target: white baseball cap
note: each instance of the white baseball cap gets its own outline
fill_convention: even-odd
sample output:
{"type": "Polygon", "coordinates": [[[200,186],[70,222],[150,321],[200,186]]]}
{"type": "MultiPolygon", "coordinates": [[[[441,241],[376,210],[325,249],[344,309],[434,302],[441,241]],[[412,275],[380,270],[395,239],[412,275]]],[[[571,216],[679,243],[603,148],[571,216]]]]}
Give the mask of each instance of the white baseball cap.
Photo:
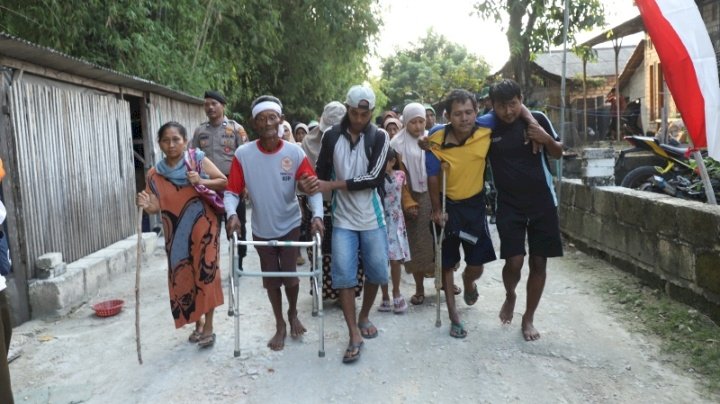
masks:
{"type": "Polygon", "coordinates": [[[347,97],[345,104],[353,108],[366,108],[372,110],[375,106],[376,97],[372,89],[368,87],[360,85],[357,85],[350,88],[348,92],[347,97]],[[364,105],[360,105],[363,101],[368,103],[367,107],[364,105]]]}

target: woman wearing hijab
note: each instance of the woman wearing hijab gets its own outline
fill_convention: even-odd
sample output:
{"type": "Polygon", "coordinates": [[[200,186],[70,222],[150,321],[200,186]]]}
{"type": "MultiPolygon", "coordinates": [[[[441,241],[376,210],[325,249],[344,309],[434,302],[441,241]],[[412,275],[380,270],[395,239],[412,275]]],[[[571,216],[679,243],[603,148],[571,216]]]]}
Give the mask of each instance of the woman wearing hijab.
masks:
{"type": "Polygon", "coordinates": [[[308,134],[309,130],[307,125],[303,123],[299,123],[295,126],[295,130],[293,134],[295,142],[300,145],[302,142],[305,136],[308,134]]]}
{"type": "Polygon", "coordinates": [[[395,118],[387,118],[384,122],[384,128],[388,133],[390,139],[393,139],[396,135],[403,127],[403,125],[399,119],[395,118]]]}
{"type": "MultiPolygon", "coordinates": [[[[429,227],[429,222],[431,214],[431,207],[427,183],[427,176],[425,166],[425,152],[418,146],[418,138],[427,134],[425,127],[426,115],[424,105],[417,103],[410,103],[403,109],[403,116],[404,126],[390,142],[390,147],[397,151],[401,157],[401,169],[405,172],[407,184],[407,191],[403,193],[403,207],[412,260],[404,263],[406,271],[414,276],[417,290],[410,300],[411,304],[418,305],[424,303],[424,276],[433,274],[434,268],[433,259],[434,259],[432,234],[429,227]]],[[[457,288],[455,294],[461,293],[457,288]]]]}
{"type": "Polygon", "coordinates": [[[282,139],[288,142],[295,144],[296,142],[294,138],[291,124],[287,121],[283,121],[282,123],[283,129],[282,139]]]}

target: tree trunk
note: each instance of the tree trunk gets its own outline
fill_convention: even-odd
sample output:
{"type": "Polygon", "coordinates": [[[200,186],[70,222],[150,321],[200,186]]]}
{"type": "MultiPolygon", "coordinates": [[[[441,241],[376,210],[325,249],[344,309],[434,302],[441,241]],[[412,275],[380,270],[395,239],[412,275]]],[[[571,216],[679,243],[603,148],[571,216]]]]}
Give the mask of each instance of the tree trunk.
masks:
{"type": "Polygon", "coordinates": [[[509,25],[507,33],[508,43],[510,51],[510,61],[513,74],[513,79],[521,85],[526,101],[528,100],[533,91],[530,68],[530,55],[528,39],[525,33],[532,32],[533,26],[526,26],[523,33],[523,18],[526,14],[528,4],[528,0],[509,0],[508,4],[509,20],[509,25]]]}

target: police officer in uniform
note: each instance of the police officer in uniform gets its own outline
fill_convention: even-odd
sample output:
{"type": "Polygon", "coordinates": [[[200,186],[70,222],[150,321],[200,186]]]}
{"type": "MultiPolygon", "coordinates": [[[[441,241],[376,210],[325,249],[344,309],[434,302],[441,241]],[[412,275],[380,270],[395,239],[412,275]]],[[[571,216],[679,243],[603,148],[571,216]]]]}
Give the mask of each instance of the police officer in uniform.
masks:
{"type": "MultiPolygon", "coordinates": [[[[207,157],[213,162],[224,175],[229,176],[232,159],[237,148],[248,141],[246,132],[242,125],[233,120],[229,119],[225,116],[226,99],[219,91],[207,90],[204,95],[204,109],[209,121],[201,123],[194,133],[191,144],[192,148],[199,148],[205,152],[207,157]]],[[[241,223],[241,239],[246,241],[246,211],[245,202],[242,197],[236,211],[241,223]]],[[[244,257],[246,252],[246,246],[239,246],[240,258],[244,257]]]]}

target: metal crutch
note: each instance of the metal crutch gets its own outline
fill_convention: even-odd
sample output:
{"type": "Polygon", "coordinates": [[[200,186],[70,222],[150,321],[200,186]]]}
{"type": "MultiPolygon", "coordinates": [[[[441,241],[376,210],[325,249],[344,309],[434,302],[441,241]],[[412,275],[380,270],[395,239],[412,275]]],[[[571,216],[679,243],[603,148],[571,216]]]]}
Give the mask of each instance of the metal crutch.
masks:
{"type": "Polygon", "coordinates": [[[447,174],[446,172],[449,167],[448,163],[442,161],[441,165],[442,177],[442,184],[441,219],[442,227],[438,236],[435,223],[432,225],[435,244],[435,281],[434,283],[436,291],[436,327],[441,327],[440,306],[440,294],[442,286],[442,242],[444,237],[445,223],[444,224],[446,209],[446,180],[447,174]]]}

